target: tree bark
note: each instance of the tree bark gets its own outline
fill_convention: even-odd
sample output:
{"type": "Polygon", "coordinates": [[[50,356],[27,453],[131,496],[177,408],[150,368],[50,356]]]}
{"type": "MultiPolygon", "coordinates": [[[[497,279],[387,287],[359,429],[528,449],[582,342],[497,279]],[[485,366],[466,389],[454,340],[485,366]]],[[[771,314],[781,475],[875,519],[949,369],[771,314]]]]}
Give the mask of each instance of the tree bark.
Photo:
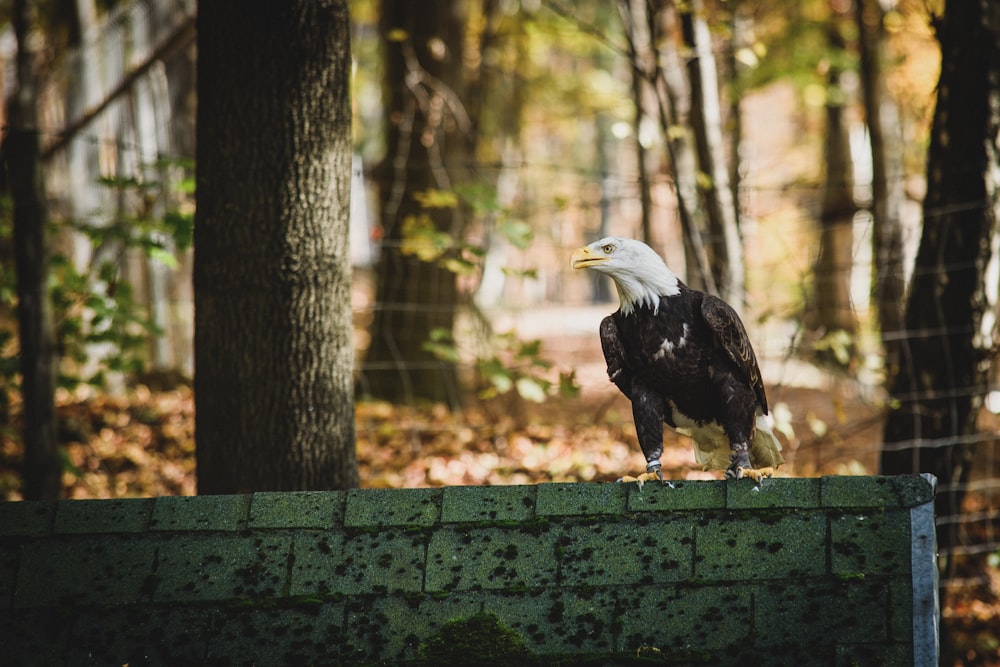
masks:
{"type": "Polygon", "coordinates": [[[692,287],[715,294],[718,293],[704,236],[707,227],[704,208],[701,204],[697,184],[697,157],[690,129],[687,125],[691,109],[691,90],[685,74],[685,67],[674,38],[679,20],[676,6],[672,4],[647,1],[647,11],[651,23],[649,33],[653,44],[658,45],[653,84],[657,97],[659,119],[673,175],[678,201],[678,216],[684,243],[686,282],[692,287]]]}
{"type": "MultiPolygon", "coordinates": [[[[819,252],[814,266],[816,327],[824,335],[839,331],[854,333],[857,327],[850,291],[851,271],[853,260],[853,221],[856,210],[853,194],[853,168],[845,110],[847,103],[841,81],[842,72],[837,65],[831,65],[827,76],[826,131],[824,137],[824,155],[825,173],[819,222],[819,252]]],[[[830,47],[837,54],[846,47],[840,34],[839,19],[835,17],[830,22],[830,47]]],[[[837,362],[837,355],[832,355],[828,361],[837,362]]]]}
{"type": "Polygon", "coordinates": [[[701,0],[690,0],[678,6],[684,43],[691,53],[687,68],[691,89],[691,110],[690,123],[693,130],[698,161],[700,191],[704,201],[710,242],[707,246],[718,295],[738,309],[742,306],[745,296],[745,284],[743,251],[722,137],[722,121],[717,72],[708,26],[703,15],[704,9],[701,0]]]}
{"type": "Polygon", "coordinates": [[[387,145],[386,157],[374,174],[380,190],[382,244],[377,269],[376,305],[369,346],[364,363],[359,393],[398,403],[421,401],[444,402],[457,407],[461,402],[455,363],[437,357],[425,347],[435,329],[452,333],[459,296],[456,275],[436,261],[426,261],[403,250],[407,221],[428,220],[436,231],[461,239],[466,224],[463,207],[429,208],[422,206],[417,195],[428,190],[450,191],[463,180],[461,173],[471,158],[471,136],[475,126],[464,105],[464,73],[463,48],[465,23],[460,2],[437,0],[415,3],[408,0],[382,0],[381,34],[385,37],[387,145]]]}
{"type": "Polygon", "coordinates": [[[901,341],[899,366],[889,380],[891,408],[886,421],[880,470],[886,474],[929,472],[939,478],[936,505],[939,547],[943,556],[959,541],[956,522],[946,520],[959,514],[971,465],[971,445],[979,439],[975,422],[987,388],[990,359],[996,343],[997,273],[1000,269],[1000,84],[1000,7],[991,0],[948,0],[944,14],[936,25],[943,57],[927,164],[928,191],[923,206],[923,231],[906,306],[905,321],[906,337],[901,341]]]}
{"type": "Polygon", "coordinates": [[[642,140],[643,122],[647,115],[647,108],[655,106],[652,102],[656,58],[650,35],[650,29],[653,23],[648,13],[653,11],[646,0],[618,0],[618,11],[623,25],[631,68],[631,89],[634,111],[632,129],[636,152],[637,168],[637,180],[641,210],[640,224],[643,241],[649,245],[654,246],[652,223],[652,193],[651,172],[653,168],[651,157],[642,140]]]}
{"type": "Polygon", "coordinates": [[[200,4],[198,18],[197,200],[194,272],[198,481],[200,493],[239,493],[266,490],[329,489],[357,487],[353,405],[353,355],[348,231],[351,171],[350,50],[348,8],[345,0],[290,0],[274,3],[247,3],[232,0],[200,4]]]}
{"type": "Polygon", "coordinates": [[[54,396],[57,371],[52,313],[47,285],[48,273],[48,251],[46,235],[47,214],[40,158],[40,141],[37,120],[34,56],[29,47],[30,7],[28,0],[14,0],[12,18],[17,45],[17,89],[10,99],[7,112],[8,125],[2,151],[8,186],[13,208],[13,230],[17,285],[21,383],[24,427],[23,497],[29,500],[51,500],[60,496],[62,463],[58,448],[54,396]]]}
{"type": "Polygon", "coordinates": [[[899,116],[895,103],[887,93],[883,64],[886,58],[885,45],[884,12],[880,0],[855,0],[855,9],[859,30],[860,65],[863,99],[872,155],[872,186],[873,248],[874,268],[872,298],[877,310],[886,367],[893,374],[899,358],[899,336],[903,329],[903,305],[906,291],[901,218],[901,209],[904,197],[902,171],[902,142],[899,133],[899,116]]]}

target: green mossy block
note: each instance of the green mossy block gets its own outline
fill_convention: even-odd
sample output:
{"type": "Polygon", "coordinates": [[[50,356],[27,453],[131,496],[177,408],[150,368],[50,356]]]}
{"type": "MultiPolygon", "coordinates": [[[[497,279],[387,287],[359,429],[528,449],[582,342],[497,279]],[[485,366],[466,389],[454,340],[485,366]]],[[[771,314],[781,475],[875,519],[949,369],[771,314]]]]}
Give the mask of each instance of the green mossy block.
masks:
{"type": "Polygon", "coordinates": [[[442,489],[354,489],[347,492],[347,496],[344,525],[349,528],[373,528],[383,526],[430,526],[440,521],[442,489]]]}
{"type": "Polygon", "coordinates": [[[220,610],[214,631],[208,641],[205,660],[198,660],[199,664],[308,666],[313,665],[340,665],[343,642],[344,610],[342,603],[291,606],[251,607],[220,610]]]}
{"type": "Polygon", "coordinates": [[[14,607],[71,606],[91,606],[125,604],[147,599],[146,586],[154,566],[155,548],[150,540],[114,536],[92,537],[81,536],[32,542],[23,547],[14,600],[14,607]]]}
{"type": "Polygon", "coordinates": [[[260,492],[253,494],[249,512],[248,527],[253,529],[262,528],[308,528],[329,529],[343,524],[346,493],[341,491],[304,491],[300,492],[260,492]]]}
{"type": "Polygon", "coordinates": [[[556,483],[539,484],[535,512],[540,516],[568,516],[619,515],[623,513],[626,507],[628,490],[625,485],[604,483],[572,484],[556,483]]]}
{"type": "Polygon", "coordinates": [[[534,517],[536,486],[516,486],[476,487],[472,486],[458,487],[446,487],[443,491],[441,518],[441,523],[512,522],[528,521],[534,517]]]}
{"type": "Polygon", "coordinates": [[[18,568],[20,560],[20,546],[8,546],[0,547],[0,610],[10,606],[13,600],[13,596],[16,586],[18,568]]]}
{"type": "Polygon", "coordinates": [[[662,485],[656,482],[646,483],[640,491],[635,483],[621,484],[629,489],[628,508],[632,512],[720,509],[726,507],[726,481],[668,481],[662,485]]]}
{"type": "Polygon", "coordinates": [[[913,652],[911,644],[893,643],[860,643],[856,644],[837,645],[834,662],[835,667],[875,667],[913,665],[913,652]]]}
{"type": "Polygon", "coordinates": [[[562,525],[555,529],[560,568],[560,584],[565,586],[642,585],[654,585],[691,578],[694,543],[694,529],[691,521],[664,519],[639,522],[630,520],[614,523],[596,523],[585,528],[575,525],[562,525]]]}
{"type": "Polygon", "coordinates": [[[617,633],[619,645],[624,652],[635,652],[641,647],[655,647],[663,658],[675,657],[693,662],[717,663],[719,651],[748,640],[751,632],[752,604],[751,587],[739,584],[721,585],[668,585],[618,590],[615,625],[620,627],[617,633]]]}
{"type": "Polygon", "coordinates": [[[752,588],[754,592],[755,643],[759,646],[779,646],[792,645],[822,647],[842,643],[887,641],[887,586],[883,581],[814,579],[810,581],[781,581],[761,582],[752,588]]]}
{"type": "Polygon", "coordinates": [[[723,513],[702,518],[695,529],[695,578],[701,580],[738,580],[817,576],[826,573],[826,516],[818,512],[789,513],[774,511],[770,513],[758,512],[723,513]]]}
{"type": "Polygon", "coordinates": [[[890,579],[888,590],[890,602],[888,612],[888,625],[889,639],[911,645],[913,640],[913,619],[914,615],[913,592],[913,582],[910,576],[895,576],[890,579]]]}
{"type": "Polygon", "coordinates": [[[82,610],[72,622],[72,640],[62,645],[63,655],[61,660],[45,664],[85,665],[185,665],[206,664],[207,644],[220,626],[220,616],[225,613],[211,606],[170,605],[161,606],[140,603],[121,607],[82,610]]]}
{"type": "Polygon", "coordinates": [[[539,654],[575,654],[612,653],[615,649],[615,591],[610,589],[558,587],[560,588],[537,589],[514,593],[490,592],[484,598],[483,609],[523,636],[531,650],[539,654]]]}
{"type": "Polygon", "coordinates": [[[910,517],[907,509],[875,511],[830,517],[831,570],[833,574],[839,576],[867,576],[883,574],[909,575],[911,571],[910,517]]]}
{"type": "Polygon", "coordinates": [[[549,530],[532,533],[503,528],[473,528],[458,525],[439,530],[432,535],[428,546],[424,590],[431,593],[483,589],[518,589],[555,585],[557,572],[555,535],[549,530]]]}
{"type": "Polygon", "coordinates": [[[424,595],[396,596],[367,596],[351,597],[347,604],[345,632],[343,644],[343,664],[400,664],[416,660],[420,647],[452,620],[471,617],[482,609],[481,593],[464,593],[438,598],[424,595]]]}
{"type": "Polygon", "coordinates": [[[766,478],[758,485],[747,479],[729,481],[727,487],[727,508],[732,509],[782,508],[799,509],[819,508],[821,483],[820,478],[766,478]]]}
{"type": "Polygon", "coordinates": [[[420,592],[423,586],[426,539],[421,533],[394,532],[388,530],[375,533],[362,533],[348,536],[339,532],[319,532],[305,531],[296,535],[294,542],[294,561],[292,567],[290,595],[322,599],[332,596],[420,592]]]}
{"type": "Polygon", "coordinates": [[[247,495],[210,495],[208,496],[164,496],[156,498],[150,523],[150,531],[236,531],[246,526],[251,496],[247,495]]]}
{"type": "MultiPolygon", "coordinates": [[[[697,664],[710,665],[714,667],[746,667],[750,666],[775,667],[828,667],[834,664],[834,646],[825,646],[805,645],[800,642],[778,646],[757,646],[752,639],[712,653],[709,660],[702,659],[697,664]]],[[[686,665],[691,663],[681,663],[686,665]]]]}
{"type": "MultiPolygon", "coordinates": [[[[78,665],[82,647],[74,643],[73,628],[75,622],[81,617],[81,610],[71,607],[59,608],[52,607],[31,609],[0,609],[0,653],[4,667],[29,667],[57,665],[71,665],[70,656],[76,656],[78,665]]],[[[91,663],[96,664],[122,664],[118,663],[91,663]]]]}
{"type": "Polygon", "coordinates": [[[188,535],[175,535],[157,541],[157,566],[148,586],[156,602],[208,602],[271,598],[285,595],[290,544],[287,539],[268,535],[230,536],[188,535]]]}
{"type": "Polygon", "coordinates": [[[865,508],[908,508],[932,502],[934,498],[934,484],[922,475],[903,475],[901,476],[831,476],[822,478],[821,502],[824,507],[865,508]]]}
{"type": "Polygon", "coordinates": [[[71,534],[134,533],[141,532],[147,529],[149,525],[154,501],[150,499],[112,499],[108,500],[65,500],[57,502],[54,529],[55,533],[71,534]]]}
{"type": "Polygon", "coordinates": [[[55,503],[36,501],[2,501],[0,505],[0,538],[15,537],[34,537],[47,535],[51,532],[55,510],[55,503]]]}
{"type": "Polygon", "coordinates": [[[523,638],[514,630],[501,623],[494,615],[483,612],[467,618],[450,621],[435,635],[429,638],[419,649],[418,656],[422,664],[441,666],[489,665],[493,667],[521,667],[533,663],[533,658],[523,638]]]}

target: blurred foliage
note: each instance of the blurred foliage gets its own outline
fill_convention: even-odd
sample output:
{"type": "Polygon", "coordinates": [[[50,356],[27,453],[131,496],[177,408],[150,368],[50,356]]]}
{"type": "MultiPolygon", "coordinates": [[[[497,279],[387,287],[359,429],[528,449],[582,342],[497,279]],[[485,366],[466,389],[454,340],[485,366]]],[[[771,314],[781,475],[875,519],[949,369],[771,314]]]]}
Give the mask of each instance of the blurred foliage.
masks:
{"type": "MultiPolygon", "coordinates": [[[[53,252],[49,259],[49,285],[59,366],[59,385],[69,389],[81,383],[104,387],[109,373],[140,373],[145,367],[146,347],[150,338],[161,333],[149,317],[146,302],[122,276],[125,253],[134,249],[150,259],[172,267],[177,266],[175,253],[190,248],[193,238],[193,210],[170,209],[158,217],[152,215],[153,201],[163,195],[161,183],[107,177],[99,182],[121,197],[133,197],[143,202],[141,214],[105,216],[96,222],[67,221],[50,225],[49,239],[71,231],[81,234],[92,251],[90,262],[80,266],[64,252],[53,252]]],[[[16,275],[12,261],[0,270],[0,309],[11,316],[0,321],[0,407],[9,407],[10,393],[17,390],[18,357],[16,313],[17,304],[16,275]]],[[[12,233],[12,222],[8,208],[0,216],[0,237],[9,238],[12,233]]],[[[183,180],[176,187],[183,194],[193,191],[193,181],[183,180]]]]}
{"type": "MultiPolygon", "coordinates": [[[[474,354],[462,349],[452,330],[433,328],[423,347],[442,361],[459,364],[470,358],[480,386],[477,392],[479,399],[488,400],[513,393],[522,400],[539,403],[555,392],[563,396],[574,395],[578,390],[573,372],[560,372],[557,381],[548,378],[554,365],[541,355],[542,340],[521,340],[515,332],[493,333],[483,317],[487,334],[476,341],[474,354]]],[[[484,244],[470,242],[439,231],[428,215],[409,216],[404,222],[403,253],[416,256],[424,262],[436,262],[446,269],[460,276],[472,277],[481,276],[488,249],[484,244]]],[[[533,230],[527,223],[513,218],[508,210],[499,203],[492,188],[481,186],[460,187],[453,191],[429,190],[417,193],[416,198],[424,209],[468,207],[478,219],[490,218],[487,226],[511,245],[521,250],[529,249],[534,238],[533,230]]],[[[533,277],[534,270],[504,271],[510,276],[533,277]]]]}

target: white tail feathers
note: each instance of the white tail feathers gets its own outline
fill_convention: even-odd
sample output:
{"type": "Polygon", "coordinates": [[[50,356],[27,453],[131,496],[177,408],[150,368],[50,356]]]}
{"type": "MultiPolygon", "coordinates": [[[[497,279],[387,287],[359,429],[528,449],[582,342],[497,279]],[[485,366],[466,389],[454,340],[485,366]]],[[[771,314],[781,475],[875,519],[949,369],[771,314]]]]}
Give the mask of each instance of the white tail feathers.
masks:
{"type": "Polygon", "coordinates": [[[749,453],[751,464],[754,468],[771,467],[776,467],[785,462],[781,454],[781,445],[771,428],[770,421],[765,415],[758,415],[756,421],[756,429],[749,453]]]}

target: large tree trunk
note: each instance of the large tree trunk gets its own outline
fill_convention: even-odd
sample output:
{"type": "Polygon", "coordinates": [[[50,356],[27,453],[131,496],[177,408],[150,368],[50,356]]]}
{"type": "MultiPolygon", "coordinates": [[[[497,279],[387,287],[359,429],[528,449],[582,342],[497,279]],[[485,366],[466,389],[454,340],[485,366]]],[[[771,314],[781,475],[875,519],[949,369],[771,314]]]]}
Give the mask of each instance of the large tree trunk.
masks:
{"type": "Polygon", "coordinates": [[[989,363],[996,341],[997,273],[1000,262],[1000,142],[1000,11],[993,0],[949,0],[937,28],[942,52],[942,65],[927,164],[928,191],[924,203],[924,225],[905,313],[906,338],[901,341],[899,365],[889,382],[891,408],[885,427],[881,469],[886,474],[929,472],[938,478],[937,506],[939,546],[944,557],[958,542],[957,525],[948,519],[959,514],[969,473],[971,446],[976,440],[976,417],[987,389],[989,363]]]}
{"type": "Polygon", "coordinates": [[[61,460],[58,449],[54,395],[57,367],[51,306],[47,287],[48,271],[48,251],[45,230],[47,215],[41,167],[33,55],[29,48],[29,0],[14,0],[12,18],[17,44],[17,90],[9,100],[6,135],[2,149],[8,187],[13,207],[14,247],[16,261],[21,381],[24,426],[23,433],[25,456],[23,467],[24,498],[34,500],[57,499],[61,490],[61,460]]]}
{"type": "Polygon", "coordinates": [[[434,230],[461,239],[465,225],[462,207],[425,208],[416,195],[427,190],[451,191],[462,179],[459,173],[471,158],[469,146],[472,123],[464,108],[463,61],[464,22],[461,3],[450,0],[428,0],[417,4],[408,0],[382,0],[381,34],[385,36],[387,145],[386,158],[375,172],[381,199],[382,245],[377,269],[376,308],[359,391],[372,397],[402,403],[423,400],[461,404],[455,364],[437,357],[425,347],[435,330],[452,333],[459,296],[455,274],[436,261],[427,261],[403,251],[407,222],[428,221],[434,230]]]}
{"type": "Polygon", "coordinates": [[[265,490],[354,488],[358,482],[354,440],[352,331],[348,227],[351,169],[350,55],[348,10],[345,0],[291,0],[275,3],[247,3],[233,0],[200,4],[198,19],[197,211],[195,229],[195,324],[198,481],[200,493],[233,493],[265,490]]]}

